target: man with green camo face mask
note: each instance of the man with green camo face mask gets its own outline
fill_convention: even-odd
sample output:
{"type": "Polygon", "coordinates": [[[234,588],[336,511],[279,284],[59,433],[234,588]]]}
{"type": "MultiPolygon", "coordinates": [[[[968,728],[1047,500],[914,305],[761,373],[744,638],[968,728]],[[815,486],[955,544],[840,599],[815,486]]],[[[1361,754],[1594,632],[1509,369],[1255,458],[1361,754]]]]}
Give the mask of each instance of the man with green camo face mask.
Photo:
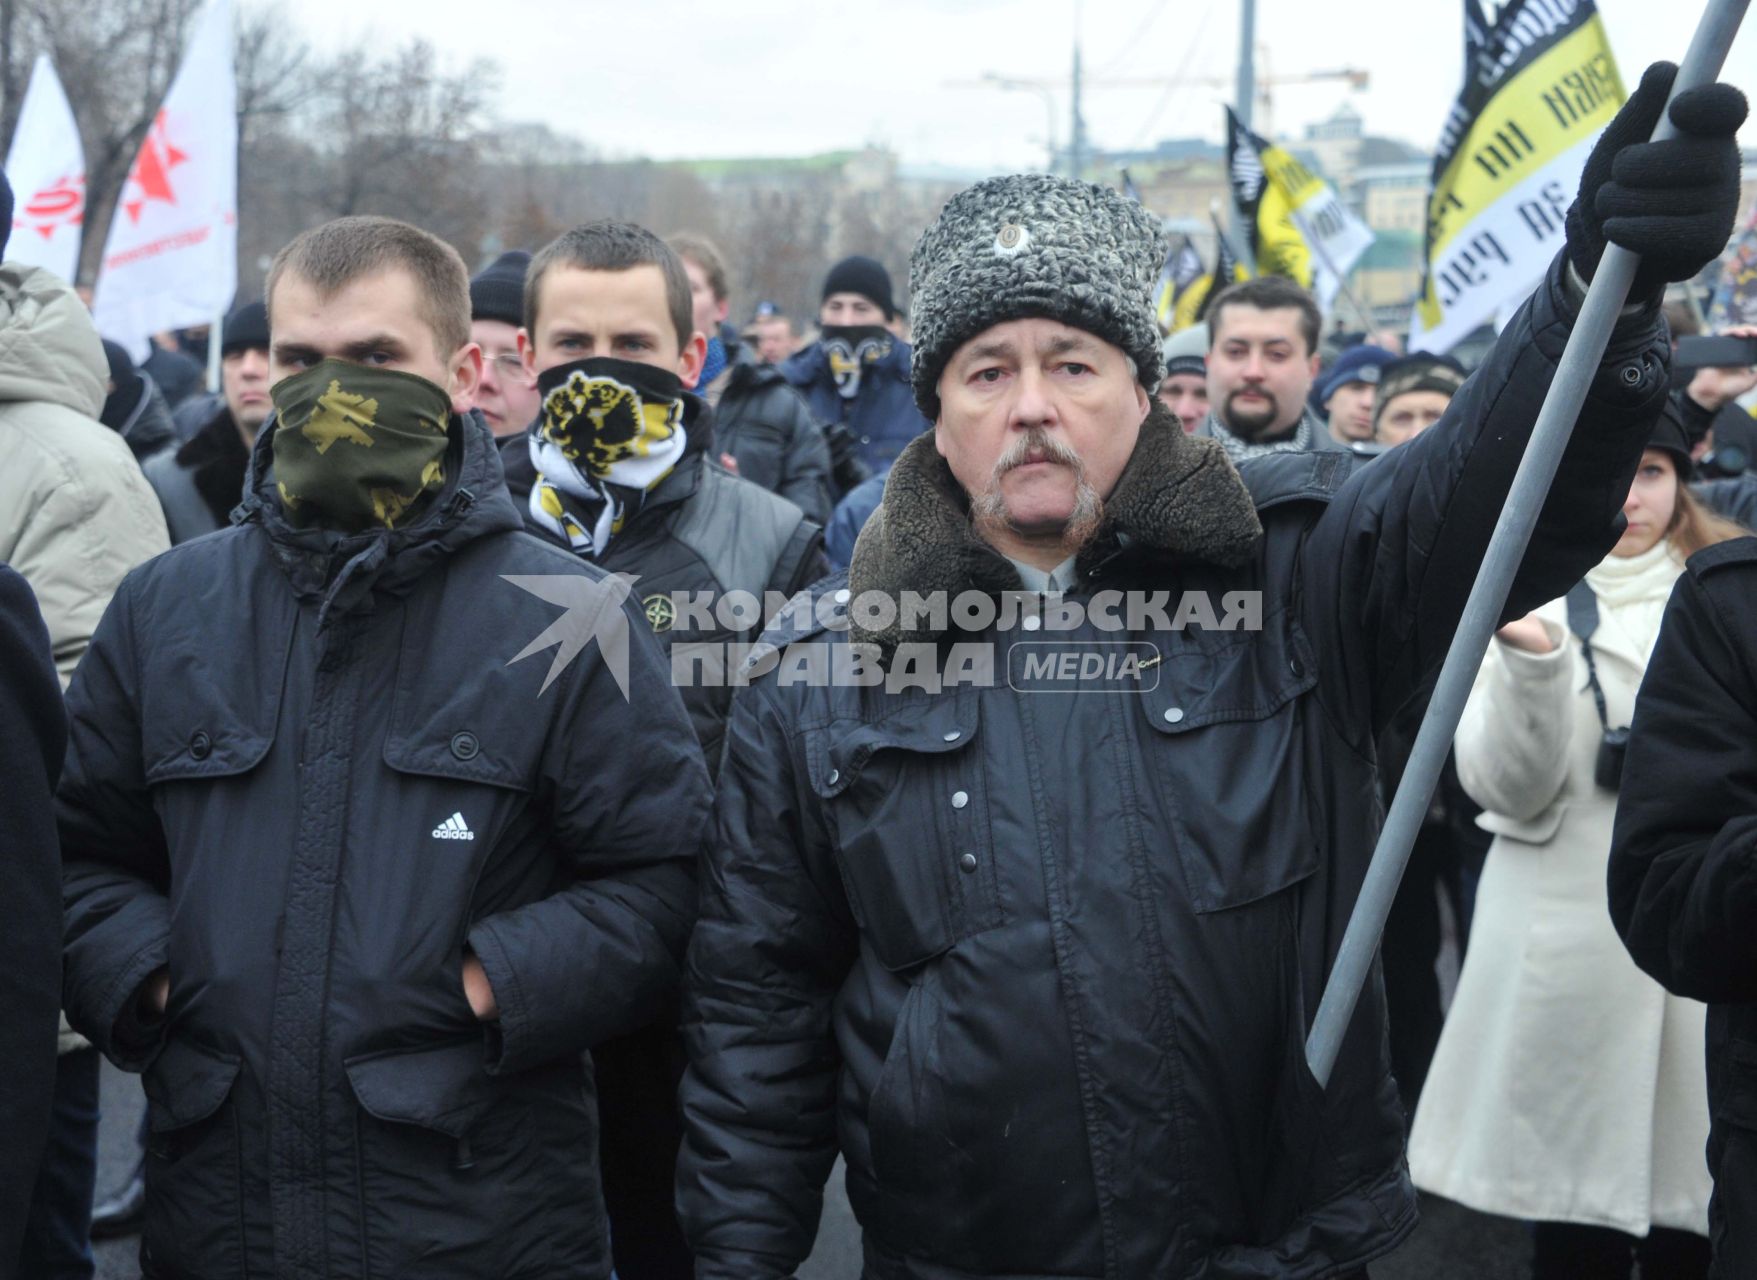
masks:
{"type": "Polygon", "coordinates": [[[277,415],[273,444],[277,487],[289,523],[296,527],[323,526],[351,533],[377,525],[393,528],[421,511],[427,498],[443,487],[451,405],[447,391],[417,374],[360,365],[330,357],[275,384],[271,391],[277,415]]]}
{"type": "Polygon", "coordinates": [[[674,1012],[680,964],[696,910],[694,872],[712,794],[703,754],[663,652],[621,578],[525,531],[483,416],[471,409],[480,374],[464,263],[449,246],[411,225],[363,216],[307,230],[278,254],[267,281],[269,383],[276,412],[256,433],[241,501],[229,525],[160,554],[122,584],[75,679],[60,811],[68,1020],[123,1069],[144,1072],[150,1135],[140,1256],[149,1275],[456,1279],[517,1275],[609,1280],[613,1263],[598,1161],[598,1110],[587,1052],[674,1012]]]}

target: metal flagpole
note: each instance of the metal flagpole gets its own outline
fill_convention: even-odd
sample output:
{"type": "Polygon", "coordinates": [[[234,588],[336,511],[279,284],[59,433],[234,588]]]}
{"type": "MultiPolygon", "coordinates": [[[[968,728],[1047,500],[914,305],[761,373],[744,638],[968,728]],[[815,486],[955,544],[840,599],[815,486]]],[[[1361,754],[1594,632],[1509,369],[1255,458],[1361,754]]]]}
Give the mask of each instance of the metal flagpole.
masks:
{"type": "MultiPolygon", "coordinates": [[[[1306,1045],[1307,1063],[1320,1086],[1326,1086],[1366,979],[1415,838],[1471,689],[1545,498],[1638,266],[1638,256],[1618,246],[1607,244],[1537,420],[1438,680],[1347,929],[1306,1045]]],[[[1713,81],[1717,76],[1750,0],[1710,0],[1674,82],[1673,95],[1713,81]]],[[[1676,134],[1664,111],[1653,138],[1661,141],[1676,134]]]]}
{"type": "MultiPolygon", "coordinates": [[[[1239,57],[1236,75],[1234,111],[1242,126],[1247,130],[1252,127],[1255,90],[1254,59],[1255,25],[1255,0],[1241,0],[1239,57]]],[[[1236,260],[1247,264],[1253,276],[1257,274],[1255,255],[1249,252],[1250,231],[1234,190],[1230,197],[1232,208],[1231,219],[1234,238],[1247,245],[1247,252],[1236,260]]],[[[1229,151],[1227,158],[1228,185],[1231,190],[1231,156],[1229,151]]]]}
{"type": "Polygon", "coordinates": [[[1374,328],[1373,319],[1349,287],[1346,280],[1320,242],[1306,240],[1308,247],[1324,267],[1337,282],[1339,290],[1355,312],[1357,319],[1362,322],[1367,339],[1370,340],[1374,328]]]}
{"type": "MultiPolygon", "coordinates": [[[[1210,201],[1211,220],[1215,227],[1218,238],[1224,242],[1237,264],[1243,265],[1253,278],[1258,274],[1255,259],[1249,249],[1248,241],[1242,246],[1228,233],[1219,216],[1221,207],[1220,201],[1215,198],[1210,201]]],[[[1235,227],[1243,220],[1236,202],[1229,204],[1235,227]]]]}
{"type": "Polygon", "coordinates": [[[207,355],[206,382],[208,391],[218,395],[221,390],[221,356],[222,332],[225,313],[222,311],[215,316],[210,328],[207,355]]]}

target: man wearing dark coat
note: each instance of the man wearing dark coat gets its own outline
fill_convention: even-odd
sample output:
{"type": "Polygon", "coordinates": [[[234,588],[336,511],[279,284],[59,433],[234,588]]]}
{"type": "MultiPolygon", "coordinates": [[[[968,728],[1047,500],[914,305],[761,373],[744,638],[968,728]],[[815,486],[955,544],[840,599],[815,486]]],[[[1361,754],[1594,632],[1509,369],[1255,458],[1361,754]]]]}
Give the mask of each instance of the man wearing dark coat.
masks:
{"type": "Polygon", "coordinates": [[[1561,255],[1441,424],[1366,466],[1344,451],[1286,451],[1231,464],[1222,441],[1191,436],[1155,401],[1161,350],[1150,297],[1164,251],[1157,222],[1115,191],[1042,175],[990,179],[952,198],[912,255],[913,393],[934,430],[903,449],[849,565],[770,631],[734,708],[686,981],[685,1141],[678,1196],[703,1280],[789,1277],[813,1244],[824,1180],[841,1151],[870,1280],[1353,1278],[1406,1237],[1417,1221],[1377,979],[1368,984],[1326,1089],[1309,1074],[1302,1048],[1380,826],[1374,740],[1441,663],[1606,236],[1645,255],[1508,601],[1509,617],[1564,592],[1619,536],[1621,504],[1668,385],[1661,291],[1719,253],[1735,214],[1742,98],[1722,85],[1679,99],[1675,142],[1646,145],[1672,77],[1653,71],[1596,145],[1561,255]]]}
{"type": "Polygon", "coordinates": [[[50,1124],[56,1082],[61,933],[60,866],[53,811],[53,789],[61,768],[67,726],[47,629],[28,585],[14,570],[0,564],[0,1059],[6,1070],[0,1092],[0,1242],[0,1280],[10,1280],[18,1264],[25,1225],[50,1124]]]}
{"type": "Polygon", "coordinates": [[[1673,592],[1637,704],[1624,764],[1609,869],[1611,916],[1636,963],[1671,992],[1708,1003],[1706,1056],[1711,1127],[1706,1158],[1714,1184],[1708,1218],[1715,1280],[1757,1275],[1757,862],[1752,858],[1757,839],[1757,538],[1741,538],[1708,548],[1691,557],[1673,592]]]}
{"type": "Polygon", "coordinates": [[[58,797],[66,896],[65,1000],[70,1021],[123,1069],[144,1072],[149,1125],[141,1267],[146,1277],[561,1277],[602,1280],[611,1270],[596,1156],[596,1110],[584,1050],[648,1022],[672,996],[695,908],[694,870],[708,804],[708,772],[662,655],[620,580],[525,532],[482,418],[466,411],[479,371],[463,261],[429,233],[385,218],[345,218],[303,233],[278,255],[267,282],[273,415],[256,434],[244,501],[228,529],[181,544],[129,575],[106,614],[68,693],[72,735],[58,797]]]}

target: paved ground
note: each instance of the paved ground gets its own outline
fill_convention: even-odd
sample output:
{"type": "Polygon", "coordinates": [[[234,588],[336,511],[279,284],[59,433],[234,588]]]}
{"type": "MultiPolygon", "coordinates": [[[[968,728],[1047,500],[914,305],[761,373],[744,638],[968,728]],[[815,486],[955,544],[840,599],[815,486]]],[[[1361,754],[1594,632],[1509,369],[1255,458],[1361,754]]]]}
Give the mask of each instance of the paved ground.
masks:
{"type": "MultiPolygon", "coordinates": [[[[1475,1214],[1444,1201],[1431,1200],[1425,1203],[1422,1226],[1399,1252],[1373,1268],[1374,1280],[1525,1280],[1526,1236],[1520,1225],[1475,1214]]],[[[102,1097],[104,1116],[100,1134],[99,1193],[104,1194],[126,1175],[133,1137],[142,1104],[138,1081],[105,1064],[102,1097]]],[[[857,1280],[859,1273],[859,1234],[846,1202],[839,1168],[830,1185],[823,1226],[815,1253],[798,1274],[798,1280],[857,1280]]],[[[99,1280],[138,1280],[137,1241],[131,1239],[98,1246],[99,1280]]]]}

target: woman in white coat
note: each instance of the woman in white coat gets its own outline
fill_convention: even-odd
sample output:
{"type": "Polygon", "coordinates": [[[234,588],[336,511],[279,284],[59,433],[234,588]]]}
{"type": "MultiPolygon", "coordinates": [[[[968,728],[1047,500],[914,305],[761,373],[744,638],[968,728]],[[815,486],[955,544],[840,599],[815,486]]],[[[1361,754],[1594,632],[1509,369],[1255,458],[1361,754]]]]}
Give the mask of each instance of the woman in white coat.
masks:
{"type": "Polygon", "coordinates": [[[1535,1221],[1533,1280],[1629,1280],[1639,1256],[1643,1280],[1700,1279],[1708,1267],[1704,1005],[1669,995],[1631,963],[1609,920],[1605,881],[1617,792],[1596,779],[1607,729],[1625,728],[1674,582],[1692,551],[1742,531],[1698,506],[1683,484],[1691,465],[1681,422],[1668,414],[1657,427],[1624,506],[1629,528],[1576,595],[1572,630],[1567,600],[1556,600],[1501,630],[1481,669],[1454,744],[1462,785],[1487,811],[1479,822],[1496,835],[1481,879],[1466,960],[1412,1128],[1408,1158],[1416,1186],[1484,1212],[1535,1221]]]}

